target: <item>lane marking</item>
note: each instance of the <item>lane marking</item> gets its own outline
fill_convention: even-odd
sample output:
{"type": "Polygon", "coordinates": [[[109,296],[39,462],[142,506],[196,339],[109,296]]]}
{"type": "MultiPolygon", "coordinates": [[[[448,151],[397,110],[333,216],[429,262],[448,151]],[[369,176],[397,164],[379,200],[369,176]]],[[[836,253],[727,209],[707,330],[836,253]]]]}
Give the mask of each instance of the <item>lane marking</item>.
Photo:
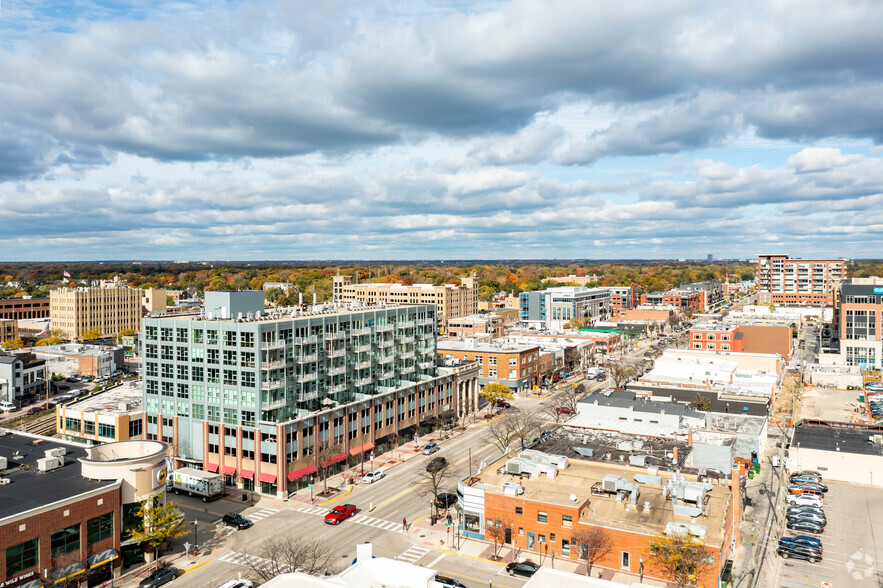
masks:
{"type": "Polygon", "coordinates": [[[441,553],[438,557],[424,567],[430,568],[434,568],[434,566],[448,554],[445,553],[441,553]]]}

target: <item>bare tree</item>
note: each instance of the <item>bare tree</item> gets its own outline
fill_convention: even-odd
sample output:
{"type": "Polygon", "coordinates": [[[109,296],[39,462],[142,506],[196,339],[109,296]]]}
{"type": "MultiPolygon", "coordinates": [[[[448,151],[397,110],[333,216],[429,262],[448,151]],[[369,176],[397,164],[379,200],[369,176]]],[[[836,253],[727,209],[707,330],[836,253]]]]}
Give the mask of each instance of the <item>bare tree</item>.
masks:
{"type": "MultiPolygon", "coordinates": [[[[438,457],[428,460],[424,469],[419,472],[418,476],[419,484],[426,485],[422,493],[425,496],[430,496],[432,500],[432,506],[436,507],[437,501],[440,494],[443,493],[443,488],[448,482],[452,480],[453,476],[446,461],[444,462],[438,461],[438,457]]],[[[436,517],[435,510],[432,511],[431,523],[435,524],[436,517]]]]}
{"type": "Polygon", "coordinates": [[[604,528],[578,524],[576,529],[572,532],[572,543],[578,547],[579,558],[587,561],[587,575],[590,575],[593,565],[607,555],[612,549],[612,541],[608,532],[604,528]]]}
{"type": "Polygon", "coordinates": [[[508,520],[504,518],[503,520],[499,520],[499,519],[491,521],[494,524],[486,526],[485,531],[486,537],[490,538],[493,543],[494,549],[493,557],[496,559],[499,553],[499,549],[505,541],[505,530],[511,526],[508,520]]]}
{"type": "Polygon", "coordinates": [[[550,398],[550,403],[544,404],[542,409],[543,413],[551,417],[554,421],[556,428],[564,418],[565,414],[558,410],[562,405],[559,393],[550,398]]]}
{"type": "Polygon", "coordinates": [[[518,440],[523,450],[527,443],[541,429],[541,423],[538,412],[534,410],[523,410],[508,416],[510,426],[514,440],[518,440]]]}
{"type": "Polygon", "coordinates": [[[637,374],[636,368],[630,364],[623,362],[619,362],[613,364],[609,369],[610,376],[615,387],[618,388],[622,387],[637,374]]]}
{"type": "Polygon", "coordinates": [[[323,483],[323,494],[328,493],[327,482],[328,475],[336,462],[332,458],[341,453],[343,448],[338,444],[333,443],[329,440],[319,442],[315,450],[312,455],[314,464],[317,469],[317,474],[323,483]]]}
{"type": "Polygon", "coordinates": [[[488,426],[484,437],[502,452],[506,452],[513,440],[513,432],[510,425],[510,415],[501,419],[491,422],[488,426]]]}
{"type": "Polygon", "coordinates": [[[269,537],[246,554],[239,565],[247,569],[247,574],[262,583],[266,582],[279,575],[297,570],[312,575],[321,575],[327,572],[336,573],[336,558],[327,541],[291,534],[269,537]]]}

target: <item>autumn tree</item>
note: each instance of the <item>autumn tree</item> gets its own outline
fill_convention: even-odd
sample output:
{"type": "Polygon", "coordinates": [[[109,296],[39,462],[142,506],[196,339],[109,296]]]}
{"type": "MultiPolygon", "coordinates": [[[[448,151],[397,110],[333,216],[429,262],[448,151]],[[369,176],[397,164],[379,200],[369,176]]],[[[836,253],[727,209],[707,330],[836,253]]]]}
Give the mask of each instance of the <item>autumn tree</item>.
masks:
{"type": "Polygon", "coordinates": [[[21,338],[17,338],[4,341],[1,345],[3,349],[8,351],[21,349],[25,346],[21,338]]]}
{"type": "Polygon", "coordinates": [[[89,342],[94,341],[101,338],[102,334],[100,330],[96,329],[90,329],[82,332],[80,336],[81,342],[89,342]]]}
{"type": "Polygon", "coordinates": [[[493,556],[494,560],[498,557],[499,549],[505,541],[505,533],[506,529],[511,527],[511,522],[505,517],[502,519],[487,519],[487,523],[485,529],[485,536],[491,540],[494,548],[493,556]]]}
{"type": "Polygon", "coordinates": [[[596,563],[605,557],[612,550],[613,544],[609,533],[604,528],[585,525],[578,523],[571,535],[571,540],[578,550],[579,558],[587,562],[587,575],[590,575],[593,567],[596,563]]]}
{"type": "Polygon", "coordinates": [[[577,330],[582,328],[586,328],[591,326],[591,318],[587,317],[576,317],[564,324],[564,330],[577,330]]]}
{"type": "Polygon", "coordinates": [[[132,336],[136,334],[136,330],[127,328],[120,330],[117,336],[117,341],[122,343],[123,337],[132,336]]]}
{"type": "Polygon", "coordinates": [[[667,535],[661,532],[649,541],[649,553],[652,563],[676,583],[682,587],[695,582],[710,566],[710,551],[705,545],[686,533],[678,533],[667,535]]]}
{"type": "Polygon", "coordinates": [[[495,404],[499,402],[512,400],[514,396],[509,387],[504,384],[497,382],[493,382],[484,386],[480,392],[480,396],[489,402],[489,411],[493,408],[495,404]]]}
{"type": "Polygon", "coordinates": [[[159,555],[159,549],[163,542],[183,536],[188,533],[184,520],[184,516],[173,502],[159,503],[154,500],[146,500],[141,503],[140,509],[133,515],[141,521],[138,525],[127,530],[137,543],[148,543],[154,550],[155,554],[159,555]]]}

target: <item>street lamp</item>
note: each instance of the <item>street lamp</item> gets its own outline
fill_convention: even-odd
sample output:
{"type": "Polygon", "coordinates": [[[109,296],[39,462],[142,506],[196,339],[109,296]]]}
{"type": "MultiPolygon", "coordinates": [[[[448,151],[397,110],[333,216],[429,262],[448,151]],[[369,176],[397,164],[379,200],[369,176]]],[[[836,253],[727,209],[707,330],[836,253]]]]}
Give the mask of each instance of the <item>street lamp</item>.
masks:
{"type": "Polygon", "coordinates": [[[194,553],[198,553],[198,521],[196,518],[193,522],[194,528],[194,553]]]}

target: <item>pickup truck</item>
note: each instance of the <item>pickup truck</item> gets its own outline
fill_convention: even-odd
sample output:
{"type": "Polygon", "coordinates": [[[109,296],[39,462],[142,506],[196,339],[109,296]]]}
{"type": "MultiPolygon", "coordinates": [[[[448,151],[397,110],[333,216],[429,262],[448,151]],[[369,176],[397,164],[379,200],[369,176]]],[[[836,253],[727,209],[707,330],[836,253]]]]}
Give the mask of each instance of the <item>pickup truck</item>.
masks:
{"type": "Polygon", "coordinates": [[[333,507],[330,512],[325,515],[324,522],[328,524],[336,525],[345,519],[355,514],[356,506],[351,504],[346,504],[333,507]]]}

